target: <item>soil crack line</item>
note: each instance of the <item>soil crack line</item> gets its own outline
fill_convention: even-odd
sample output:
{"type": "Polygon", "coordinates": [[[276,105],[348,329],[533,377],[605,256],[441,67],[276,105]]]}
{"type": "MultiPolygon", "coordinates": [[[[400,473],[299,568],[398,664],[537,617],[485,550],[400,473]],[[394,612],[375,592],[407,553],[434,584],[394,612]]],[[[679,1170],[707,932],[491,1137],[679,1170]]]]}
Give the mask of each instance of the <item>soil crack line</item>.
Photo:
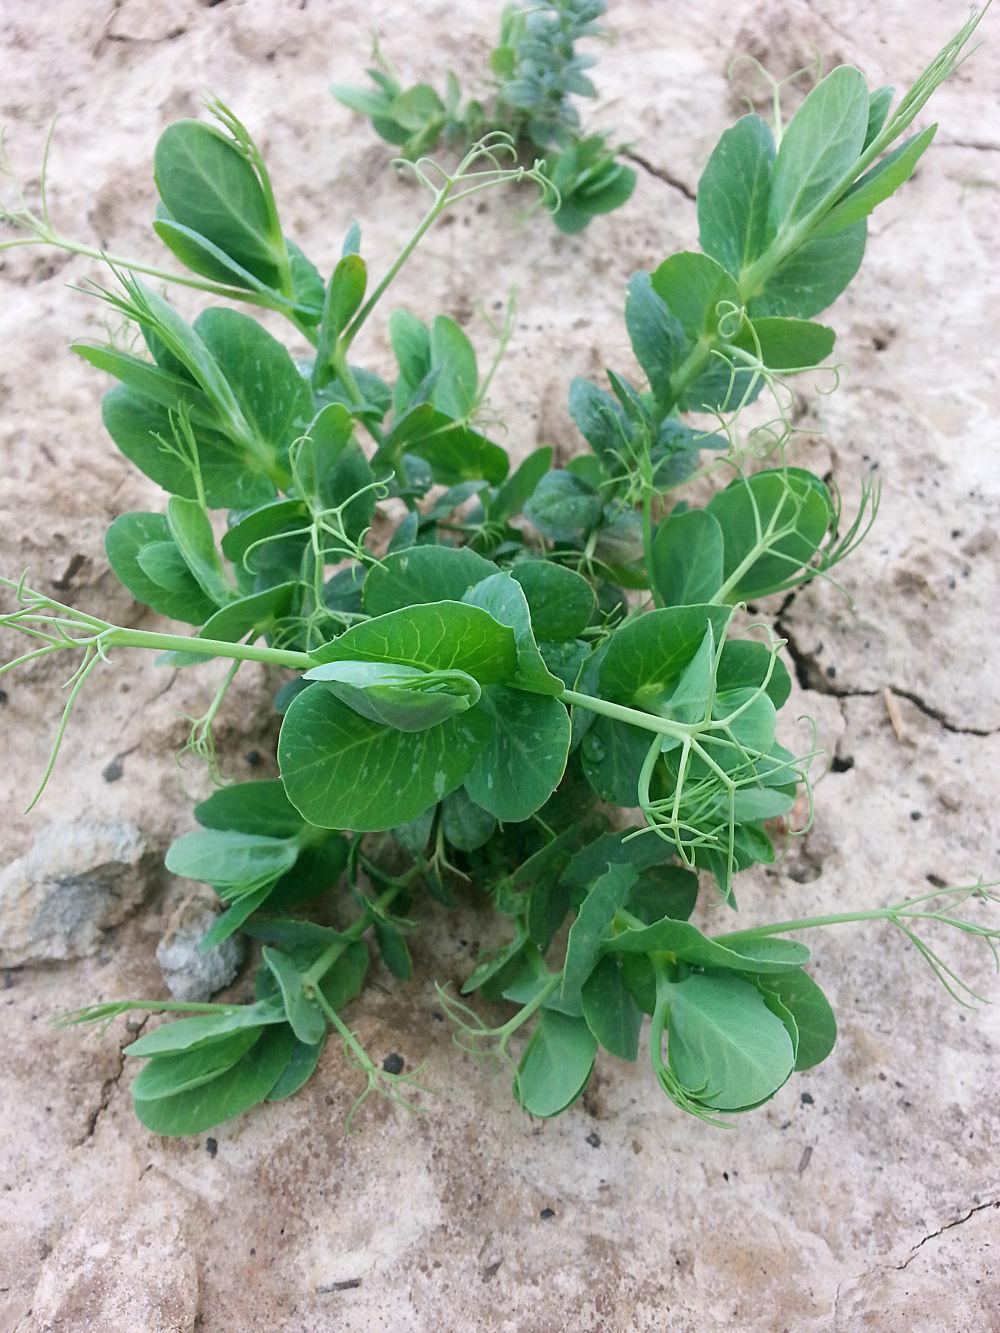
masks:
{"type": "Polygon", "coordinates": [[[904,1270],[914,1257],[919,1249],[928,1242],[940,1236],[945,1232],[965,1223],[978,1213],[993,1208],[1000,1208],[1000,1199],[996,1199],[972,1207],[965,1215],[955,1219],[921,1239],[916,1245],[912,1247],[909,1256],[900,1264],[896,1265],[897,1270],[904,1270]]]}
{"type": "MultiPolygon", "coordinates": [[[[797,642],[784,616],[794,600],[794,593],[782,606],[775,621],[776,632],[786,641],[785,645],[792,661],[797,682],[803,690],[822,694],[839,699],[875,697],[881,692],[879,688],[851,688],[833,684],[822,669],[815,655],[804,650],[797,642]]],[[[999,728],[980,728],[956,724],[942,711],[929,703],[914,691],[888,681],[885,686],[894,696],[905,699],[925,715],[953,734],[987,737],[997,734],[999,728]]]]}
{"type": "Polygon", "coordinates": [[[641,155],[630,150],[622,150],[621,156],[650,175],[661,181],[679,192],[692,202],[696,202],[696,193],[688,184],[665,169],[657,166],[641,155]]]}
{"type": "Polygon", "coordinates": [[[94,1136],[100,1117],[107,1109],[125,1071],[125,1046],[137,1040],[149,1019],[150,1015],[146,1015],[141,1021],[136,1031],[128,1034],[126,1039],[119,1043],[118,1056],[118,1066],[116,1072],[102,1084],[100,1098],[97,1105],[88,1117],[86,1133],[74,1143],[73,1147],[81,1147],[94,1136]]]}

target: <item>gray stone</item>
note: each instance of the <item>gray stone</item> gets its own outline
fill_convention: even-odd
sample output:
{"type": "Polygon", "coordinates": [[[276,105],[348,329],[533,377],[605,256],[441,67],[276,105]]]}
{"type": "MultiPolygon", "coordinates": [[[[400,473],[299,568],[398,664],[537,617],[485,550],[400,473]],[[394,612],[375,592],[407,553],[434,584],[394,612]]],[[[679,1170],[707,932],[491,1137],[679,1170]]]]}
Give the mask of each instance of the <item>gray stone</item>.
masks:
{"type": "Polygon", "coordinates": [[[140,829],[126,822],[103,822],[81,819],[50,824],[41,831],[30,851],[0,871],[0,966],[16,967],[35,962],[59,961],[92,955],[97,951],[106,932],[116,926],[137,909],[151,884],[148,869],[142,865],[146,849],[140,829]]]}
{"type": "Polygon", "coordinates": [[[205,953],[199,949],[200,940],[220,915],[213,896],[202,890],[197,890],[181,900],[169,919],[165,932],[156,950],[156,958],[162,969],[167,986],[174,999],[189,1002],[204,1001],[233,981],[245,955],[245,948],[241,937],[231,937],[205,953]]]}

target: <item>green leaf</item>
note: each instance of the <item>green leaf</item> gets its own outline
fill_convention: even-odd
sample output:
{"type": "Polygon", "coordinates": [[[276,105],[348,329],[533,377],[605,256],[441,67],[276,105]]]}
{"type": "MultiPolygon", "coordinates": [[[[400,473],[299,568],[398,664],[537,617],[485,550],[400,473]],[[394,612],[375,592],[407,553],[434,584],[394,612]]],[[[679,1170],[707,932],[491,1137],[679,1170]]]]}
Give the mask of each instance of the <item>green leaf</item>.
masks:
{"type": "Polygon", "coordinates": [[[820,236],[833,233],[866,217],[880,203],[889,197],[912,175],[917,163],[932,141],[937,129],[935,124],[920,133],[912,136],[887,155],[856,181],[824,218],[819,229],[820,236]]]}
{"type": "Polygon", "coordinates": [[[762,317],[753,321],[753,332],[745,324],[732,344],[755,356],[759,355],[764,365],[771,370],[790,370],[817,365],[832,353],[836,335],[832,329],[805,320],[773,317],[762,317]]]}
{"type": "Polygon", "coordinates": [[[834,507],[824,484],[802,469],[782,469],[767,470],[736,480],[714,496],[707,509],[717,519],[724,535],[724,572],[727,601],[747,601],[781,589],[809,565],[820,548],[834,520],[834,507]]]}
{"type": "Polygon", "coordinates": [[[302,818],[289,801],[279,779],[237,783],[216,789],[207,799],[195,805],[194,816],[203,827],[221,830],[228,830],[280,838],[293,837],[302,831],[303,823],[302,818]]]}
{"type": "Polygon", "coordinates": [[[533,451],[503,483],[484,505],[485,512],[491,521],[502,523],[522,512],[524,506],[531,497],[542,478],[550,468],[553,455],[552,446],[544,446],[533,451]]]}
{"type": "Polygon", "coordinates": [[[401,932],[381,918],[376,918],[373,924],[376,942],[383,961],[392,975],[401,980],[410,980],[413,974],[413,964],[405,938],[401,932]]]}
{"type": "Polygon", "coordinates": [[[869,113],[869,91],[862,72],[850,66],[840,66],[832,71],[809,93],[785,130],[775,162],[771,190],[769,217],[772,227],[778,229],[795,223],[816,208],[849,173],[860,157],[866,137],[869,113]]]}
{"type": "Polygon", "coordinates": [[[172,843],[165,858],[166,868],[173,874],[207,883],[218,889],[224,889],[253,884],[283,874],[294,865],[300,848],[293,840],[231,830],[204,829],[181,836],[172,843]]]}
{"type": "Polygon", "coordinates": [[[579,1003],[582,987],[593,970],[616,913],[624,906],[637,879],[637,872],[631,865],[620,863],[610,865],[591,886],[578,910],[576,918],[570,929],[562,977],[561,998],[571,1003],[579,1003]]]}
{"type": "Polygon", "coordinates": [[[466,791],[474,802],[503,822],[518,822],[527,818],[545,803],[563,776],[569,749],[570,725],[567,710],[556,698],[495,686],[485,690],[481,708],[493,728],[465,780],[466,791]]]}
{"type": "Polygon", "coordinates": [[[305,679],[323,681],[334,695],[354,711],[372,721],[405,732],[421,732],[465,712],[480,701],[481,690],[477,680],[461,671],[427,670],[402,665],[359,661],[344,661],[323,664],[305,673],[305,679]]]}
{"type": "Polygon", "coordinates": [[[140,564],[140,555],[150,546],[172,542],[167,521],[163,515],[150,513],[131,513],[121,515],[112,522],[105,537],[105,547],[110,565],[119,579],[137,599],[160,614],[197,625],[214,613],[216,606],[203,592],[182,560],[169,586],[165,586],[150,577],[140,564]]]}
{"type": "Polygon", "coordinates": [[[808,959],[810,951],[796,941],[769,938],[750,940],[708,938],[689,922],[665,918],[644,928],[631,927],[608,940],[604,947],[607,952],[648,954],[662,952],[670,953],[680,960],[702,967],[769,974],[800,968],[808,959]]]}
{"type": "Polygon", "coordinates": [[[562,681],[548,670],[540,653],[532,631],[529,608],[522,587],[507,572],[498,572],[478,583],[464,595],[463,601],[482,608],[500,624],[510,627],[514,634],[516,649],[516,669],[511,683],[519,689],[541,694],[560,695],[564,688],[562,681]]]}
{"type": "Polygon", "coordinates": [[[413,547],[387,555],[370,570],[365,583],[364,606],[369,615],[376,616],[405,607],[444,600],[461,601],[466,592],[484,579],[498,572],[497,566],[466,547],[458,548],[429,545],[413,547]]]}
{"type": "Polygon", "coordinates": [[[322,335],[331,340],[337,339],[347,326],[363,301],[367,283],[367,270],[365,262],[359,254],[348,253],[339,260],[330,279],[326,294],[322,324],[322,335]]]}
{"type": "Polygon", "coordinates": [[[182,120],[169,126],[161,135],[154,154],[154,178],[161,197],[172,219],[204,236],[271,287],[281,287],[275,260],[279,252],[272,214],[259,179],[252,166],[233,141],[210,125],[192,120],[182,120]]]}
{"type": "Polygon", "coordinates": [[[171,1021],[143,1034],[134,1042],[124,1048],[122,1053],[143,1058],[165,1054],[174,1054],[207,1046],[238,1032],[250,1029],[258,1030],[269,1025],[285,1023],[285,1017],[282,1007],[267,1001],[249,1005],[240,1005],[226,1011],[171,1021]]]}
{"type": "Polygon", "coordinates": [[[265,1098],[275,1085],[289,1061],[295,1048],[295,1038],[290,1028],[283,1024],[264,1033],[260,1039],[238,1062],[216,1078],[194,1089],[159,1099],[135,1101],[135,1111],[140,1122],[157,1135],[177,1136],[201,1133],[244,1112],[265,1098]]]}
{"type": "Polygon", "coordinates": [[[757,115],[746,115],[722,134],[706,165],[698,185],[697,200],[700,245],[703,251],[724,266],[734,278],[765,250],[769,240],[768,211],[775,150],[771,128],[757,115]]]}
{"type": "Polygon", "coordinates": [[[335,98],[345,106],[367,117],[386,117],[392,100],[383,90],[336,83],[330,86],[330,91],[335,98]]]}
{"type": "Polygon", "coordinates": [[[497,824],[496,817],[473,801],[463,787],[444,798],[441,808],[441,825],[444,836],[451,845],[459,850],[468,852],[476,850],[486,844],[495,832],[497,824]]]}
{"type": "Polygon", "coordinates": [[[808,974],[800,970],[791,970],[770,976],[760,984],[765,992],[773,993],[792,1014],[798,1031],[798,1044],[795,1066],[796,1072],[811,1068],[827,1058],[836,1043],[837,1031],[836,1017],[822,990],[808,974]]]}
{"type": "Polygon", "coordinates": [[[748,313],[753,320],[765,316],[812,317],[830,306],[856,275],[863,257],[867,235],[866,222],[860,221],[843,228],[834,234],[814,236],[792,252],[757,291],[749,293],[748,313]]]}
{"type": "Polygon", "coordinates": [[[307,542],[310,519],[307,508],[302,501],[285,499],[275,501],[252,511],[236,521],[224,534],[221,541],[223,555],[234,565],[245,569],[256,570],[268,567],[275,561],[282,562],[285,554],[291,549],[297,552],[304,550],[307,542]]]}
{"type": "Polygon", "coordinates": [[[510,464],[506,451],[461,421],[456,421],[430,403],[422,402],[396,421],[380,452],[396,459],[403,452],[416,456],[430,465],[435,481],[448,486],[467,480],[485,479],[492,484],[500,484],[505,478],[510,464]]]}
{"type": "Polygon", "coordinates": [[[791,681],[787,670],[780,659],[775,658],[765,645],[748,640],[728,640],[723,647],[716,676],[718,715],[723,717],[732,710],[728,696],[736,690],[756,690],[768,679],[766,691],[775,709],[780,709],[787,700],[791,691],[791,681]]]}
{"type": "Polygon", "coordinates": [[[662,398],[668,397],[671,374],[683,358],[685,346],[685,332],[665,301],[653,288],[650,274],[641,272],[634,275],[628,283],[625,307],[626,326],[635,356],[645,372],[655,397],[662,398]]]}
{"type": "Polygon", "coordinates": [[[315,1071],[325,1043],[325,1038],[314,1045],[296,1042],[285,1068],[266,1098],[269,1103],[285,1099],[301,1089],[315,1071]]]}
{"type": "Polygon", "coordinates": [[[514,1095],[521,1106],[532,1115],[542,1118],[552,1117],[565,1109],[582,1093],[592,1071],[597,1045],[584,1020],[570,1017],[551,1009],[543,1009],[538,1023],[520,1061],[514,1082],[514,1095]]]}
{"type": "Polygon", "coordinates": [[[202,427],[218,427],[220,423],[215,408],[204,393],[188,379],[168,372],[151,362],[109,346],[94,345],[83,342],[73,342],[70,349],[90,364],[118,378],[127,388],[161,406],[171,410],[186,408],[191,412],[192,420],[202,427]]]}
{"type": "Polygon", "coordinates": [[[294,439],[303,432],[313,410],[312,397],[309,388],[286,349],[254,319],[237,311],[210,307],[195,319],[194,329],[222,371],[245,418],[257,439],[270,448],[275,457],[283,456],[294,439]]]}
{"type": "Polygon", "coordinates": [[[642,1013],[633,1000],[625,980],[619,960],[609,956],[600,958],[582,988],[581,1000],[584,1019],[597,1042],[620,1060],[632,1061],[636,1060],[642,1013]]]}
{"type": "MultiPolygon", "coordinates": [[[[124,456],[166,491],[192,499],[198,498],[198,489],[191,469],[172,451],[174,432],[169,410],[123,386],[117,386],[103,396],[102,417],[109,435],[124,456]]],[[[265,473],[222,433],[199,426],[194,429],[198,444],[198,459],[207,504],[212,508],[246,509],[265,503],[274,496],[274,486],[265,473]]]]}
{"type": "Polygon", "coordinates": [[[430,332],[426,324],[406,310],[394,310],[389,319],[389,333],[391,345],[400,370],[395,403],[397,414],[405,407],[414,391],[431,372],[431,345],[430,332]]]}
{"type": "Polygon", "coordinates": [[[339,637],[313,652],[312,656],[317,663],[352,660],[398,663],[428,670],[446,669],[464,671],[484,685],[511,681],[517,665],[514,634],[508,626],[501,624],[480,607],[452,600],[401,608],[353,626],[339,637]]]}
{"type": "Polygon", "coordinates": [[[475,352],[469,339],[455,321],[445,316],[437,316],[431,328],[431,364],[440,371],[433,390],[432,401],[436,408],[455,419],[465,419],[474,410],[477,400],[478,374],[475,352]]]}
{"type": "Polygon", "coordinates": [[[513,565],[509,574],[521,585],[530,613],[531,626],[537,639],[559,642],[576,638],[588,625],[594,613],[596,602],[593,590],[585,578],[573,570],[542,560],[524,560],[513,565]]]}
{"type": "Polygon", "coordinates": [[[657,528],[653,542],[651,578],[661,599],[667,607],[705,604],[713,599],[723,584],[723,533],[715,516],[704,509],[691,509],[672,513],[657,528]]]}
{"type": "Polygon", "coordinates": [[[213,531],[203,508],[197,502],[173,495],[167,506],[167,522],[172,538],[201,589],[216,605],[221,606],[233,596],[234,590],[227,577],[216,547],[213,531]]]}
{"type": "Polygon", "coordinates": [[[207,1044],[174,1054],[161,1054],[149,1060],[132,1083],[131,1092],[136,1101],[156,1099],[188,1091],[212,1080],[233,1066],[260,1038],[265,1029],[255,1026],[237,1031],[207,1044]]]}
{"type": "Polygon", "coordinates": [[[428,123],[443,119],[446,109],[437,92],[429,84],[419,83],[403,91],[391,101],[386,116],[410,132],[423,130],[428,123]]]}
{"type": "Polygon", "coordinates": [[[576,376],[571,384],[569,398],[570,414],[581,433],[599,458],[607,464],[609,471],[617,471],[621,466],[621,460],[630,442],[631,430],[620,405],[613,397],[589,381],[576,376]]]}
{"type": "Polygon", "coordinates": [[[190,270],[215,281],[246,290],[264,293],[273,293],[274,289],[229,255],[216,244],[190,227],[184,226],[171,217],[168,210],[161,204],[152,225],[155,233],[173,254],[190,270]]]}
{"type": "Polygon", "coordinates": [[[386,830],[408,822],[460,785],[488,740],[489,727],[481,706],[421,732],[404,733],[374,722],[349,709],[323,683],[316,683],[297,695],[286,712],[279,737],[278,756],[282,780],[290,800],[310,823],[327,828],[348,829],[358,832],[386,830]]]}
{"type": "Polygon", "coordinates": [[[709,974],[695,974],[669,988],[669,1062],[680,1083],[702,1104],[713,1109],[735,1111],[756,1105],[774,1095],[791,1074],[795,1060],[794,1046],[784,1025],[768,1008],[758,991],[740,978],[709,974]]]}
{"type": "Polygon", "coordinates": [[[265,946],[262,951],[262,959],[276,979],[289,1023],[298,1040],[309,1045],[315,1045],[323,1039],[326,1033],[326,1021],[318,1003],[306,995],[303,985],[302,976],[291,959],[278,949],[265,946]]]}
{"type": "Polygon", "coordinates": [[[695,252],[680,252],[669,257],[651,275],[652,290],[665,302],[671,314],[679,322],[689,347],[703,337],[714,338],[718,328],[720,302],[739,308],[742,304],[739,290],[730,274],[709,255],[695,252]]]}
{"type": "MultiPolygon", "coordinates": [[[[340,402],[325,405],[310,425],[307,436],[300,441],[296,455],[296,470],[304,489],[326,509],[341,509],[340,517],[348,542],[359,542],[371,523],[377,506],[372,468],[353,435],[354,421],[349,411],[340,402]]],[[[354,553],[335,538],[327,537],[327,548],[334,560],[354,553]]]]}
{"type": "Polygon", "coordinates": [[[894,93],[894,88],[890,86],[882,86],[871,93],[869,100],[869,107],[868,124],[865,140],[865,149],[871,144],[884,126],[891,106],[894,93]]]}
{"type": "Polygon", "coordinates": [[[633,620],[616,631],[609,644],[600,667],[600,686],[604,697],[652,709],[676,683],[701,646],[709,625],[717,641],[724,636],[732,614],[729,608],[713,605],[694,605],[655,610],[633,620]]]}
{"type": "Polygon", "coordinates": [[[531,498],[524,506],[524,514],[543,536],[554,542],[571,541],[600,522],[603,510],[600,498],[595,489],[582,479],[567,471],[554,470],[544,475],[531,498]]]}
{"type": "Polygon", "coordinates": [[[580,743],[581,764],[586,778],[595,792],[602,800],[628,808],[635,806],[638,800],[638,783],[641,768],[651,745],[650,733],[642,728],[597,715],[580,743]]]}
{"type": "MultiPolygon", "coordinates": [[[[651,923],[666,916],[678,920],[685,920],[690,917],[696,902],[699,888],[697,874],[677,865],[660,863],[643,870],[629,897],[627,909],[642,920],[651,923]]],[[[634,842],[663,842],[654,835],[648,834],[634,842]]],[[[662,844],[665,851],[673,851],[669,844],[662,844]]]]}

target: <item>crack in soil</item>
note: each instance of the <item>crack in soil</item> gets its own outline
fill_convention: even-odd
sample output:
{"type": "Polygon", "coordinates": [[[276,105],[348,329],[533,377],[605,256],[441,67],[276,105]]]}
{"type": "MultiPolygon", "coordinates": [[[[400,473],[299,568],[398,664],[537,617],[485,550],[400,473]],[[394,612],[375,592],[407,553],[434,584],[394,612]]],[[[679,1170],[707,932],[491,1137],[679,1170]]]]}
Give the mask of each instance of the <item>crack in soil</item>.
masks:
{"type": "MultiPolygon", "coordinates": [[[[796,598],[792,592],[782,605],[774,622],[777,634],[786,641],[785,646],[792,661],[797,682],[803,690],[841,699],[879,696],[881,688],[854,688],[835,685],[824,672],[815,655],[801,648],[784,617],[796,598]]],[[[954,734],[987,737],[997,734],[1000,728],[978,728],[956,724],[942,711],[929,703],[914,691],[890,682],[885,686],[892,694],[911,703],[923,714],[936,722],[945,730],[954,734]]]]}
{"type": "Polygon", "coordinates": [[[623,150],[620,155],[626,160],[680,193],[691,202],[696,202],[696,193],[687,183],[672,174],[664,168],[658,167],[641,155],[630,150],[623,150]]]}
{"type": "Polygon", "coordinates": [[[119,1043],[118,1056],[118,1067],[115,1073],[103,1082],[98,1103],[88,1117],[86,1130],[82,1137],[74,1142],[73,1147],[80,1147],[93,1138],[101,1115],[106,1111],[125,1071],[125,1060],[124,1049],[140,1036],[151,1015],[147,1014],[141,1021],[136,1031],[128,1033],[126,1039],[119,1043]]]}
{"type": "Polygon", "coordinates": [[[937,1230],[922,1238],[916,1245],[912,1247],[909,1255],[902,1263],[895,1265],[898,1271],[905,1269],[922,1246],[946,1232],[965,1223],[978,1213],[991,1208],[1000,1208],[1000,1199],[995,1199],[972,1207],[966,1214],[947,1223],[937,1230]]]}

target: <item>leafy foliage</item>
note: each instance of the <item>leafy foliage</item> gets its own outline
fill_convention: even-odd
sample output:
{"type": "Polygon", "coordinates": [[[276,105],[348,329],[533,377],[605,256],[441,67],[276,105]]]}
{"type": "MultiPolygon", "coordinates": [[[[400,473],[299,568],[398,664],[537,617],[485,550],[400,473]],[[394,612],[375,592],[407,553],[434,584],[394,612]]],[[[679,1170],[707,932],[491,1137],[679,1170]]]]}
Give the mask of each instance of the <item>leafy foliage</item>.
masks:
{"type": "MultiPolygon", "coordinates": [[[[705,1120],[757,1106],[832,1050],[837,1024],[794,931],[858,920],[884,920],[901,930],[956,999],[978,999],[919,932],[942,925],[993,944],[1000,930],[957,914],[980,886],[860,912],[803,918],[708,936],[691,918],[702,886],[735,909],[734,877],[749,865],[772,862],[810,793],[812,754],[789,751],[781,713],[792,688],[775,636],[742,637],[738,608],[825,576],[867,532],[878,494],[866,487],[855,519],[845,525],[835,490],[785,457],[793,438],[787,378],[828,358],[835,334],[816,320],[861,263],[866,215],[908,177],[933,131],[898,142],[972,34],[975,16],[895,107],[850,67],[833,70],[784,127],[748,115],[722,135],[699,185],[700,251],[679,252],[629,281],[623,317],[644,384],[609,369],[606,388],[578,378],[569,389],[569,412],[590,450],[559,465],[547,444],[512,465],[483,408],[496,365],[482,375],[471,339],[454,320],[394,311],[387,323],[396,369],[390,381],[348,359],[354,342],[420,238],[447,206],[493,186],[543,175],[500,164],[507,141],[491,132],[436,184],[429,211],[371,292],[356,226],[326,280],[282,230],[265,165],[245,126],[218,103],[215,124],[184,120],[164,131],[156,150],[157,235],[190,272],[181,282],[283,314],[313,350],[302,362],[248,314],[211,306],[190,324],[139,274],[171,276],[149,266],[119,262],[100,298],[136,327],[135,346],[76,344],[78,355],[119,382],[105,395],[104,420],[119,449],[166,492],[164,512],[123,514],[110,525],[105,548],[113,571],[141,605],[193,628],[186,634],[120,627],[3,579],[18,604],[0,623],[29,636],[31,648],[2,671],[64,651],[79,654],[43,788],[79,690],[109,655],[131,647],[160,651],[174,668],[225,657],[230,671],[188,741],[221,781],[167,853],[168,870],[213,886],[224,909],[202,943],[209,949],[239,928],[261,945],[253,999],[237,1005],[118,1000],[69,1015],[66,1022],[108,1021],[132,1008],[187,1015],[143,1033],[125,1052],[144,1064],[132,1087],[138,1118],[157,1134],[196,1134],[261,1102],[291,1095],[313,1075],[332,1030],[372,1091],[409,1107],[414,1074],[375,1065],[341,1015],[362,990],[371,962],[366,935],[395,979],[414,972],[408,944],[424,892],[447,907],[472,885],[509,923],[510,943],[481,959],[461,991],[515,1006],[512,1017],[492,1028],[446,987],[440,994],[465,1048],[510,1058],[515,1098],[533,1116],[557,1115],[583,1093],[599,1050],[633,1061],[649,1014],[648,1055],[656,1082],[677,1106],[705,1120]],[[211,728],[244,661],[294,673],[278,690],[280,779],[226,785],[217,771],[211,728]],[[334,892],[356,912],[339,930],[301,916],[313,900],[334,892]],[[724,481],[701,508],[674,497],[682,482],[721,469],[724,481]],[[774,415],[743,433],[744,411],[763,397],[774,415]],[[611,828],[606,803],[639,813],[611,828]]],[[[592,92],[574,47],[604,12],[599,0],[558,0],[506,10],[495,64],[498,103],[517,137],[556,147],[562,225],[570,229],[631,188],[599,140],[583,137],[569,97],[592,92]]],[[[379,68],[374,92],[339,92],[408,153],[424,152],[439,134],[489,124],[483,109],[422,85],[406,90],[379,68]]],[[[90,253],[26,208],[10,214],[36,241],[90,253]]]]}
{"type": "Polygon", "coordinates": [[[594,217],[622,206],[632,194],[637,177],[604,133],[585,133],[573,98],[598,95],[586,72],[595,62],[593,57],[576,54],[576,42],[603,34],[599,22],[606,9],[605,0],[523,0],[504,6],[498,44],[489,57],[495,92],[491,103],[469,98],[463,106],[459,82],[449,70],[443,96],[426,82],[404,88],[398,75],[376,46],[373,65],[368,71],[371,88],[337,84],[331,90],[340,103],[370,118],[374,129],[384,140],[398,147],[403,157],[415,161],[432,152],[441,140],[468,145],[490,128],[510,134],[527,161],[545,156],[544,171],[555,192],[554,222],[567,234],[582,231],[594,217]]]}

